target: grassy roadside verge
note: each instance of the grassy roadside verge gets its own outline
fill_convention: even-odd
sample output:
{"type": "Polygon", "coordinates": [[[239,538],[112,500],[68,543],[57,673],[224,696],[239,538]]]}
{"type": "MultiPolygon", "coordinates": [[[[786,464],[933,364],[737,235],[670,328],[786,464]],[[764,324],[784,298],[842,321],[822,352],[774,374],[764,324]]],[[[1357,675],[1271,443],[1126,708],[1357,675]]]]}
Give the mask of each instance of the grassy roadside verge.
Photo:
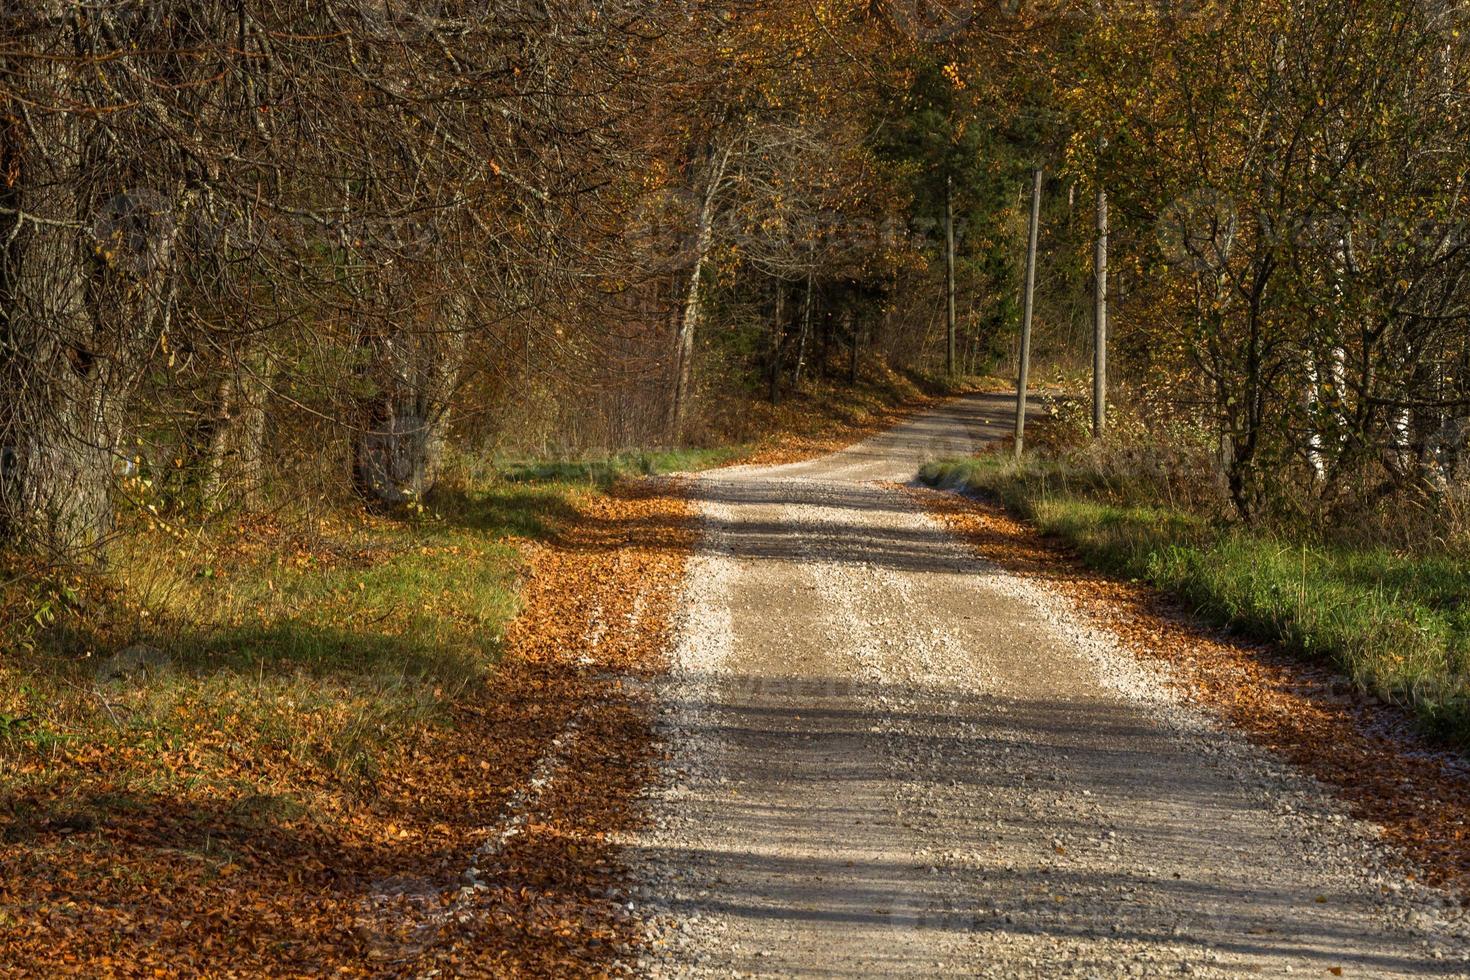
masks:
{"type": "Polygon", "coordinates": [[[1075,550],[1086,563],[1105,572],[1143,581],[1181,599],[1205,619],[1334,666],[1362,690],[1407,708],[1428,732],[1464,751],[1470,746],[1470,563],[1457,557],[1408,555],[1381,548],[1353,548],[1274,537],[1216,523],[1167,505],[1131,503],[1126,493],[1080,477],[1061,463],[1029,461],[1019,466],[1006,457],[988,456],[974,459],[936,461],[925,466],[920,477],[930,485],[990,496],[1075,550]]]}
{"type": "Polygon", "coordinates": [[[204,541],[155,532],[118,552],[106,577],[60,578],[47,614],[6,623],[18,643],[0,659],[0,836],[0,962],[32,975],[259,975],[382,974],[423,967],[458,975],[579,975],[600,973],[617,940],[632,941],[604,894],[613,864],[600,835],[627,822],[648,748],[644,712],[614,678],[656,666],[667,609],[688,543],[682,496],[662,485],[608,485],[626,469],[609,463],[598,481],[507,479],[438,494],[411,520],[347,513],[281,528],[262,518],[204,541]],[[579,783],[543,792],[517,837],[476,859],[485,887],[467,891],[463,871],[574,715],[589,739],[568,748],[579,783]],[[150,652],[118,666],[111,651],[141,641],[150,652]]]}
{"type": "Polygon", "coordinates": [[[291,798],[318,814],[339,811],[364,794],[414,730],[443,722],[455,701],[493,676],[505,627],[517,611],[525,542],[548,537],[598,490],[574,480],[494,481],[440,494],[421,515],[400,520],[359,512],[278,521],[261,517],[205,535],[168,532],[166,525],[122,541],[104,575],[54,573],[38,591],[33,583],[8,595],[7,655],[0,663],[0,786],[6,795],[7,836],[17,840],[59,821],[87,826],[119,799],[139,794],[186,799],[203,796],[291,798]]]}

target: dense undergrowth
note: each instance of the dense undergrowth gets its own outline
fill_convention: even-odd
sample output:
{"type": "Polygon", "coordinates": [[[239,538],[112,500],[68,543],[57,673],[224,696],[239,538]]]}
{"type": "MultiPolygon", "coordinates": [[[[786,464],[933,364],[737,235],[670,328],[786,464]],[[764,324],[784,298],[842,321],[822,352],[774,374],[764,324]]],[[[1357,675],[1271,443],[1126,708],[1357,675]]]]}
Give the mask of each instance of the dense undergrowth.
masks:
{"type": "Polygon", "coordinates": [[[1017,463],[1007,453],[932,462],[921,473],[928,484],[989,495],[1074,548],[1088,564],[1111,573],[1142,580],[1177,596],[1209,620],[1333,665],[1364,690],[1408,708],[1430,733],[1466,750],[1470,746],[1470,560],[1452,551],[1398,548],[1377,544],[1360,532],[1347,543],[1342,536],[1299,528],[1252,529],[1225,519],[1220,513],[1182,491],[1172,500],[1157,480],[1123,478],[1083,450],[1017,463]]]}

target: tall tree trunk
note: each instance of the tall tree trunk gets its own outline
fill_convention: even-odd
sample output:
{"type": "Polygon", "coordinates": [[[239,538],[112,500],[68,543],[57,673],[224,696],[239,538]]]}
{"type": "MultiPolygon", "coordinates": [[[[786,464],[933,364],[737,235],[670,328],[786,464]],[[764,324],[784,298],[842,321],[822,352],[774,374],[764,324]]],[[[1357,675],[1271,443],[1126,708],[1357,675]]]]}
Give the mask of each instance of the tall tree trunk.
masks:
{"type": "Polygon", "coordinates": [[[1322,481],[1326,474],[1326,463],[1323,451],[1323,434],[1321,422],[1322,413],[1320,399],[1321,383],[1319,367],[1314,353],[1308,352],[1306,359],[1306,372],[1305,399],[1309,423],[1308,428],[1307,451],[1308,462],[1317,481],[1322,481]]]}
{"type": "Polygon", "coordinates": [[[685,425],[690,394],[695,338],[700,326],[703,314],[703,297],[702,282],[705,258],[704,251],[708,244],[708,230],[702,226],[699,231],[699,252],[687,285],[685,304],[678,322],[674,343],[675,357],[674,386],[669,427],[670,441],[677,442],[681,436],[685,425]]]}
{"type": "Polygon", "coordinates": [[[712,241],[714,210],[731,152],[730,148],[711,151],[708,162],[705,184],[696,218],[693,263],[687,282],[685,300],[674,341],[675,358],[673,392],[669,423],[669,438],[676,443],[683,434],[691,391],[695,339],[701,325],[704,311],[703,282],[705,264],[712,241]]]}
{"type": "Polygon", "coordinates": [[[459,377],[469,314],[462,300],[450,301],[434,329],[419,332],[405,331],[369,340],[374,356],[375,391],[360,406],[360,423],[353,464],[353,482],[359,494],[370,501],[396,505],[420,501],[429,494],[438,480],[450,417],[449,402],[459,377]]]}
{"type": "Polygon", "coordinates": [[[216,390],[214,416],[210,421],[206,465],[207,469],[201,495],[206,508],[215,509],[238,506],[248,510],[258,510],[264,503],[264,450],[267,396],[271,383],[272,360],[265,353],[247,353],[221,380],[216,390]]]}
{"type": "Polygon", "coordinates": [[[1241,376],[1236,384],[1235,394],[1229,407],[1232,417],[1231,457],[1228,479],[1231,498],[1239,516],[1248,523],[1260,516],[1262,492],[1257,456],[1261,448],[1265,415],[1263,298],[1275,264],[1269,258],[1258,263],[1245,315],[1247,319],[1241,376]]]}
{"type": "Polygon", "coordinates": [[[953,200],[952,181],[950,177],[946,177],[945,191],[946,279],[946,328],[947,332],[946,363],[946,373],[952,377],[956,374],[957,362],[957,335],[955,268],[955,240],[953,216],[953,200]]]}
{"type": "Polygon", "coordinates": [[[779,404],[780,398],[781,363],[784,346],[785,320],[785,305],[786,283],[778,278],[777,282],[771,330],[769,361],[769,400],[773,405],[779,404]]]}
{"type": "MultiPolygon", "coordinates": [[[[8,175],[0,189],[0,391],[0,538],[69,559],[92,554],[111,529],[114,464],[119,460],[124,411],[150,355],[166,331],[176,285],[172,272],[176,233],[157,194],[145,201],[121,195],[104,204],[128,163],[99,141],[98,130],[83,113],[12,105],[0,107],[12,122],[0,126],[0,170],[8,175]]],[[[102,13],[81,22],[73,5],[51,0],[45,4],[57,51],[98,50],[129,41],[125,30],[102,13]]],[[[68,58],[60,57],[0,65],[16,82],[54,105],[85,105],[80,74],[68,58]]],[[[169,161],[162,152],[135,164],[155,171],[169,161]]]]}
{"type": "MultiPolygon", "coordinates": [[[[20,391],[4,408],[0,426],[5,444],[0,450],[0,486],[4,495],[4,515],[0,525],[8,542],[65,559],[91,557],[113,527],[114,466],[121,441],[121,407],[94,378],[65,379],[52,390],[52,398],[32,390],[20,391]]],[[[6,376],[14,376],[8,364],[6,376]]]]}
{"type": "Polygon", "coordinates": [[[1029,380],[1031,339],[1034,314],[1034,300],[1039,231],[1040,208],[1043,183],[1043,170],[1038,165],[1033,172],[1033,183],[1028,231],[1027,255],[1023,291],[1023,318],[1018,357],[1018,372],[1017,401],[1014,434],[1015,441],[1014,452],[1018,459],[1023,455],[1029,380]]]}
{"type": "Polygon", "coordinates": [[[239,371],[232,368],[224,373],[216,386],[210,415],[203,424],[204,438],[197,440],[196,445],[205,443],[205,473],[200,494],[206,510],[217,510],[223,507],[226,486],[230,481],[226,473],[230,451],[229,435],[236,415],[236,391],[239,371]]]}
{"type": "Polygon", "coordinates": [[[799,385],[805,362],[811,328],[814,298],[813,293],[814,288],[813,271],[809,268],[807,277],[801,327],[798,346],[798,355],[793,374],[793,385],[799,385]]]}
{"type": "Polygon", "coordinates": [[[1108,200],[1106,191],[1099,182],[1096,197],[1096,233],[1094,255],[1094,353],[1092,418],[1094,438],[1104,438],[1106,426],[1107,379],[1108,291],[1108,241],[1109,227],[1108,200]]]}

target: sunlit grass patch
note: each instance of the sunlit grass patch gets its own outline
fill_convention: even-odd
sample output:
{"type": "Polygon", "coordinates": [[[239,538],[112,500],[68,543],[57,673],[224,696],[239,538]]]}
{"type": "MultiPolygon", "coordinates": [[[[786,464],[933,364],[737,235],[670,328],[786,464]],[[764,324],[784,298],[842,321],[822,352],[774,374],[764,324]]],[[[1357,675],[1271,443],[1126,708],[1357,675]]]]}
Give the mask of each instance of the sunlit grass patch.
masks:
{"type": "Polygon", "coordinates": [[[150,534],[127,537],[115,548],[104,573],[13,570],[4,581],[6,654],[0,661],[0,821],[8,808],[15,826],[46,826],[44,812],[105,814],[108,799],[169,798],[203,800],[293,799],[319,817],[373,792],[381,769],[413,744],[417,731],[448,723],[455,705],[492,685],[504,630],[517,611],[522,559],[517,540],[544,536],[575,513],[576,499],[596,490],[581,481],[496,480],[446,493],[409,518],[344,513],[321,519],[262,519],[193,536],[150,534]]]}

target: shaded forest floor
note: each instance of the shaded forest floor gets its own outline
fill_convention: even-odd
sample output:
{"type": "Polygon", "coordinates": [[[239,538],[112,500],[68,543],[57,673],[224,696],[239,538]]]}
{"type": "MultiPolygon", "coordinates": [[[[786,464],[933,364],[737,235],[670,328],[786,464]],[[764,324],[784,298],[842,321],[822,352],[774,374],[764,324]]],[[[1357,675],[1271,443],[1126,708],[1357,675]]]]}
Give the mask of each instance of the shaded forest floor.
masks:
{"type": "Polygon", "coordinates": [[[106,572],[33,568],[11,560],[4,574],[0,699],[0,972],[9,975],[316,975],[322,973],[597,974],[639,940],[607,893],[616,872],[603,835],[623,829],[648,773],[651,725],[639,678],[659,669],[671,601],[693,533],[675,481],[625,481],[622,476],[753,459],[797,458],[850,442],[941,395],[895,384],[848,397],[839,391],[810,393],[769,411],[759,438],[737,448],[521,465],[478,484],[442,490],[422,513],[392,518],[357,511],[244,519],[204,535],[173,530],[163,518],[119,543],[106,572]]]}

